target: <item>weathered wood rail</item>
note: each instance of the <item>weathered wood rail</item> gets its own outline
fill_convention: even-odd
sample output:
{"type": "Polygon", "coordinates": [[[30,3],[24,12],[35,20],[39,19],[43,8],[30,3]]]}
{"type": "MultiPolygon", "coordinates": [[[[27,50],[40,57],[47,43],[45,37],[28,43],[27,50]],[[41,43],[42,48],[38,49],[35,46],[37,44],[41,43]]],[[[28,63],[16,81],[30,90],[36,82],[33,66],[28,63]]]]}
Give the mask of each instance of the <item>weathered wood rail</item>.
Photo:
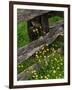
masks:
{"type": "Polygon", "coordinates": [[[17,56],[17,60],[18,64],[22,63],[22,62],[30,57],[37,51],[43,47],[47,42],[48,46],[50,44],[60,35],[65,31],[63,30],[64,28],[63,29],[64,21],[62,20],[60,21],[55,25],[49,27],[49,31],[50,30],[45,36],[42,36],[38,39],[34,41],[33,41],[27,45],[18,49],[17,52],[18,52],[17,56]]]}
{"type": "Polygon", "coordinates": [[[48,17],[57,16],[55,15],[62,17],[64,17],[64,12],[60,11],[56,11],[42,10],[34,10],[24,9],[26,10],[22,9],[18,9],[17,12],[17,18],[18,22],[23,21],[28,21],[38,16],[42,15],[46,13],[48,13],[48,17]]]}

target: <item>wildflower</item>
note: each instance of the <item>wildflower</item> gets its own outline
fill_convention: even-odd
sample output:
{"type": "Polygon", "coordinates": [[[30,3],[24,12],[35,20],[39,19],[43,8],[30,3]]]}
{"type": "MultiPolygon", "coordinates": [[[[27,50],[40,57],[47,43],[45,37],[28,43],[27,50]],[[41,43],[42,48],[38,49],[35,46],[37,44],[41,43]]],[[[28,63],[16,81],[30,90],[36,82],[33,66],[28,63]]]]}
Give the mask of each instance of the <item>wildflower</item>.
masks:
{"type": "Polygon", "coordinates": [[[46,76],[43,78],[48,79],[48,77],[46,76]]]}
{"type": "Polygon", "coordinates": [[[35,73],[37,71],[34,70],[33,72],[35,73]]]}
{"type": "Polygon", "coordinates": [[[46,50],[49,51],[49,49],[46,50]]]}
{"type": "Polygon", "coordinates": [[[41,25],[40,28],[41,30],[41,25]]]}
{"type": "Polygon", "coordinates": [[[44,48],[45,47],[42,47],[42,51],[44,48]]]}
{"type": "Polygon", "coordinates": [[[37,31],[38,31],[37,27],[36,30],[37,31]]]}
{"type": "Polygon", "coordinates": [[[47,57],[49,57],[48,55],[47,57]]]}
{"type": "Polygon", "coordinates": [[[45,45],[48,46],[48,44],[45,45]]]}
{"type": "Polygon", "coordinates": [[[44,76],[41,76],[41,80],[43,77],[44,76]]]}
{"type": "Polygon", "coordinates": [[[35,73],[37,71],[33,70],[32,73],[35,73]]]}
{"type": "Polygon", "coordinates": [[[57,61],[57,58],[54,59],[57,61]]]}
{"type": "Polygon", "coordinates": [[[35,30],[32,31],[35,32],[35,30]]]}
{"type": "Polygon", "coordinates": [[[51,76],[49,75],[48,73],[47,77],[51,76]]]}
{"type": "Polygon", "coordinates": [[[51,68],[54,69],[54,67],[51,68]]]}
{"type": "Polygon", "coordinates": [[[46,58],[46,56],[43,57],[46,58]]]}
{"type": "Polygon", "coordinates": [[[60,67],[57,67],[57,69],[60,69],[60,67]]]}
{"type": "Polygon", "coordinates": [[[58,75],[61,76],[61,74],[58,75]]]}
{"type": "Polygon", "coordinates": [[[34,78],[36,76],[31,76],[34,78]]]}
{"type": "Polygon", "coordinates": [[[63,63],[60,64],[63,65],[63,63]]]}
{"type": "Polygon", "coordinates": [[[38,58],[38,55],[35,56],[38,58]]]}
{"type": "Polygon", "coordinates": [[[20,66],[23,68],[23,65],[20,66]]]}
{"type": "Polygon", "coordinates": [[[38,76],[39,75],[36,75],[36,79],[38,76]]]}
{"type": "Polygon", "coordinates": [[[56,75],[56,80],[58,78],[56,75]]]}
{"type": "Polygon", "coordinates": [[[56,73],[55,69],[53,72],[54,73],[56,73]]]}
{"type": "Polygon", "coordinates": [[[35,53],[38,54],[38,52],[35,53]]]}
{"type": "Polygon", "coordinates": [[[36,75],[36,72],[34,72],[34,75],[36,75]]]}

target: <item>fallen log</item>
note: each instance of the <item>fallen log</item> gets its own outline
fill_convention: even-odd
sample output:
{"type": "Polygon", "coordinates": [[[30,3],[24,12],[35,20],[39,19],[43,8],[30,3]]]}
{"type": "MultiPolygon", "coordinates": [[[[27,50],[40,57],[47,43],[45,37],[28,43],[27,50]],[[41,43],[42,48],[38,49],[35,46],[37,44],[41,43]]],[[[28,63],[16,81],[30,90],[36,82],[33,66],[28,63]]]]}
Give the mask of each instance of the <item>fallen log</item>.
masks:
{"type": "Polygon", "coordinates": [[[64,30],[63,31],[63,26],[64,22],[63,21],[59,21],[61,22],[58,22],[58,24],[51,26],[50,27],[49,31],[50,30],[45,36],[42,36],[38,39],[34,41],[33,41],[27,45],[23,47],[18,49],[17,52],[17,60],[18,64],[22,63],[22,62],[30,57],[37,51],[40,49],[47,43],[48,45],[52,43],[58,36],[62,34],[64,30]]]}

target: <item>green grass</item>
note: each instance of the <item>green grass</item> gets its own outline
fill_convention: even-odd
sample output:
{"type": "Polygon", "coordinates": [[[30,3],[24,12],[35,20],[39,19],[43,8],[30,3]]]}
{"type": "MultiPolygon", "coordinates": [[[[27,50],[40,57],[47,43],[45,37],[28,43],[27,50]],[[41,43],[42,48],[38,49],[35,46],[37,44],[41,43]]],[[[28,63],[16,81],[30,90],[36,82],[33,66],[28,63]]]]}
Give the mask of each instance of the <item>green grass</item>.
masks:
{"type": "Polygon", "coordinates": [[[58,16],[55,16],[51,17],[48,19],[49,23],[49,25],[56,24],[59,20],[63,20],[63,18],[58,16]]]}
{"type": "Polygon", "coordinates": [[[29,39],[27,29],[27,22],[23,21],[25,22],[23,22],[18,23],[17,27],[18,25],[17,30],[17,44],[18,48],[24,46],[29,43],[29,39]]]}

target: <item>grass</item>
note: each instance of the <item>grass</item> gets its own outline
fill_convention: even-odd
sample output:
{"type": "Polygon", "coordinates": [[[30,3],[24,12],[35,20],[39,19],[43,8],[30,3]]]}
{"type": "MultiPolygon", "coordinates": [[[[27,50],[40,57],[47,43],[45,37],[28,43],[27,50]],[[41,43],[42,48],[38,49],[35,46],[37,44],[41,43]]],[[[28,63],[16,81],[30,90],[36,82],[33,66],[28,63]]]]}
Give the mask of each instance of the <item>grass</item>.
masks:
{"type": "Polygon", "coordinates": [[[49,25],[56,24],[59,20],[63,20],[63,18],[58,16],[54,16],[52,17],[51,17],[48,19],[49,25]]]}
{"type": "MultiPolygon", "coordinates": [[[[63,36],[59,36],[53,43],[48,46],[46,45],[39,50],[39,51],[34,53],[34,55],[23,62],[21,64],[17,65],[17,72],[18,74],[27,68],[31,66],[36,63],[37,63],[41,66],[40,67],[38,71],[35,70],[30,72],[34,72],[32,74],[28,79],[30,80],[34,79],[32,80],[45,79],[55,79],[64,78],[64,54],[60,52],[58,52],[58,48],[64,47],[64,38],[63,36]]],[[[18,48],[24,46],[29,43],[29,39],[27,29],[27,22],[22,22],[18,23],[18,28],[17,37],[18,35],[17,40],[18,38],[17,42],[18,40],[17,44],[18,48]]],[[[51,25],[57,23],[58,21],[63,19],[63,18],[56,16],[49,18],[49,24],[51,25]]]]}
{"type": "Polygon", "coordinates": [[[24,46],[29,43],[29,39],[27,29],[27,22],[23,21],[25,22],[23,22],[18,23],[17,27],[18,25],[17,30],[18,28],[17,33],[17,44],[18,48],[24,46]]]}

